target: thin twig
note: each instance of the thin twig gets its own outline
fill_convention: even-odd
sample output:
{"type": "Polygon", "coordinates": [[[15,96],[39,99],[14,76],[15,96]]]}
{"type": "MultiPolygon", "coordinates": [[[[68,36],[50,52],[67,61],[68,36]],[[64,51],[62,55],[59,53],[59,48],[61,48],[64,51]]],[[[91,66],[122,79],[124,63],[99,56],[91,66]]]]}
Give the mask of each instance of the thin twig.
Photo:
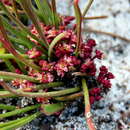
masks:
{"type": "Polygon", "coordinates": [[[83,17],[84,20],[90,20],[103,19],[108,18],[108,16],[104,15],[102,16],[93,16],[87,17],[83,17]]]}
{"type": "Polygon", "coordinates": [[[89,2],[88,2],[86,7],[85,8],[83,12],[83,15],[82,16],[84,17],[90,8],[94,0],[89,0],[89,2]]]}
{"type": "Polygon", "coordinates": [[[91,108],[89,100],[89,95],[88,88],[86,82],[86,81],[83,77],[82,81],[82,85],[84,94],[85,106],[85,113],[86,121],[88,125],[89,130],[96,130],[96,129],[91,116],[91,111],[90,110],[91,108]]]}
{"type": "Polygon", "coordinates": [[[128,39],[124,37],[114,33],[102,31],[90,28],[86,29],[83,30],[85,31],[95,33],[106,35],[116,38],[118,38],[124,41],[129,42],[130,42],[130,39],[128,39]]]}

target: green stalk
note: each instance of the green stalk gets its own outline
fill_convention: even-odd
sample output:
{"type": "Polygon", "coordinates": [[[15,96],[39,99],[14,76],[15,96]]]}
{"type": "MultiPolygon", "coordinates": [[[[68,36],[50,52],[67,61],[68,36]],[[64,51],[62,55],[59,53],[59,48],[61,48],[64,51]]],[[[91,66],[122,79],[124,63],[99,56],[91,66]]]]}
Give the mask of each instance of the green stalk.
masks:
{"type": "Polygon", "coordinates": [[[89,1],[83,12],[83,15],[81,16],[85,17],[86,14],[90,8],[94,0],[89,0],[89,1]]]}
{"type": "Polygon", "coordinates": [[[13,36],[8,36],[10,41],[13,43],[24,46],[25,47],[29,49],[32,49],[33,47],[34,46],[30,44],[26,41],[16,38],[13,36]]]}
{"type": "Polygon", "coordinates": [[[78,56],[79,50],[80,49],[81,37],[82,23],[82,15],[80,9],[78,5],[78,0],[74,0],[74,8],[76,19],[76,24],[77,38],[77,44],[75,52],[75,55],[78,56]]]}
{"type": "Polygon", "coordinates": [[[16,108],[16,106],[9,105],[1,104],[0,105],[0,109],[7,110],[15,110],[16,108]]]}
{"type": "Polygon", "coordinates": [[[37,97],[53,97],[60,96],[72,93],[79,91],[81,89],[78,87],[73,88],[62,90],[50,92],[24,92],[19,90],[15,90],[9,86],[3,81],[0,81],[1,87],[2,85],[4,89],[16,95],[21,96],[34,98],[37,97]]]}
{"type": "Polygon", "coordinates": [[[65,37],[66,33],[60,33],[59,35],[54,38],[49,47],[48,54],[49,61],[51,59],[51,55],[53,51],[54,46],[63,38],[65,37]]]}
{"type": "Polygon", "coordinates": [[[38,18],[33,9],[32,6],[31,0],[22,0],[20,1],[23,8],[28,16],[32,21],[34,25],[37,30],[37,32],[38,32],[40,37],[41,37],[42,40],[45,45],[45,47],[49,48],[48,47],[49,45],[44,34],[44,30],[42,30],[39,23],[38,18]]]}
{"type": "Polygon", "coordinates": [[[15,72],[15,68],[9,60],[5,59],[3,59],[7,67],[8,67],[9,71],[14,72],[15,72]]]}
{"type": "Polygon", "coordinates": [[[5,114],[0,114],[0,119],[2,119],[8,117],[13,116],[27,112],[38,108],[42,105],[38,104],[36,105],[30,106],[23,108],[17,109],[13,111],[4,113],[5,114]]]}
{"type": "MultiPolygon", "coordinates": [[[[15,59],[16,57],[14,55],[10,54],[0,54],[0,59],[15,59]]],[[[28,55],[22,54],[21,54],[24,58],[28,58],[28,55]]]]}
{"type": "Polygon", "coordinates": [[[19,74],[14,73],[10,72],[8,72],[0,71],[0,79],[4,79],[5,78],[10,80],[19,79],[27,80],[38,83],[40,82],[35,78],[30,76],[19,74]]]}
{"type": "Polygon", "coordinates": [[[65,84],[62,82],[53,82],[51,83],[43,84],[32,87],[35,89],[33,90],[38,90],[48,88],[50,88],[62,86],[65,84]]]}
{"type": "Polygon", "coordinates": [[[90,110],[91,108],[89,100],[89,92],[86,82],[86,81],[83,77],[82,82],[82,86],[84,95],[85,105],[85,112],[86,122],[88,125],[89,130],[96,130],[95,127],[95,126],[92,119],[90,110]]]}
{"type": "Polygon", "coordinates": [[[25,118],[24,118],[18,122],[17,122],[13,124],[11,124],[1,129],[4,130],[13,130],[22,126],[28,123],[38,117],[38,116],[42,113],[38,112],[34,114],[25,118]]]}
{"type": "Polygon", "coordinates": [[[13,94],[8,91],[0,91],[0,98],[12,98],[17,96],[13,94]]]}
{"type": "Polygon", "coordinates": [[[27,74],[27,70],[25,69],[25,65],[17,60],[16,58],[15,60],[16,62],[22,73],[23,71],[23,74],[27,74]]]}
{"type": "Polygon", "coordinates": [[[79,93],[75,93],[70,95],[59,97],[54,98],[55,100],[60,101],[66,101],[75,100],[75,99],[80,97],[83,96],[83,92],[77,92],[79,93]]]}
{"type": "Polygon", "coordinates": [[[27,118],[28,117],[22,117],[24,118],[17,119],[15,120],[2,123],[0,123],[0,128],[4,128],[2,127],[6,128],[4,127],[9,126],[16,123],[21,121],[27,118]]]}

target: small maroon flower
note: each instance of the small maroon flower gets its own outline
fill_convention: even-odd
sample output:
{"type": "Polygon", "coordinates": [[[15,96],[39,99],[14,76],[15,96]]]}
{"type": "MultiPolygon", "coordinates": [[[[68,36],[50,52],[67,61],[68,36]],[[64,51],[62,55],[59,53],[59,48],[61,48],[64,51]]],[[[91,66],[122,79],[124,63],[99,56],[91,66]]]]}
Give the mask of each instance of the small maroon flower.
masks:
{"type": "Polygon", "coordinates": [[[102,97],[98,95],[99,96],[95,96],[95,100],[98,101],[102,98],[102,97]]]}
{"type": "Polygon", "coordinates": [[[21,70],[19,69],[15,69],[15,72],[18,74],[22,74],[21,70]]]}
{"type": "Polygon", "coordinates": [[[16,80],[12,80],[12,85],[15,86],[19,87],[20,85],[26,83],[26,80],[18,79],[14,79],[16,80]]]}
{"type": "Polygon", "coordinates": [[[91,95],[100,94],[101,90],[100,88],[94,88],[89,91],[89,92],[91,95]]]}
{"type": "Polygon", "coordinates": [[[112,85],[110,81],[111,80],[105,80],[105,79],[101,81],[102,85],[106,88],[111,88],[111,84],[112,85]]]}
{"type": "Polygon", "coordinates": [[[41,97],[37,97],[36,100],[37,102],[46,104],[49,103],[49,98],[41,97]]]}
{"type": "Polygon", "coordinates": [[[56,37],[58,35],[58,31],[54,29],[52,29],[46,32],[47,34],[47,39],[56,37]]]}
{"type": "Polygon", "coordinates": [[[42,72],[42,74],[39,74],[37,77],[38,80],[40,80],[40,82],[45,83],[53,82],[54,78],[54,77],[51,73],[47,72],[48,73],[42,72]]]}
{"type": "Polygon", "coordinates": [[[76,56],[69,56],[65,55],[63,58],[63,59],[67,64],[68,66],[72,66],[79,65],[81,62],[79,59],[78,60],[76,56]]]}
{"type": "Polygon", "coordinates": [[[63,77],[66,71],[67,73],[69,71],[67,63],[63,60],[59,60],[61,61],[57,61],[59,62],[55,65],[54,69],[57,71],[57,75],[63,77]]]}
{"type": "Polygon", "coordinates": [[[88,45],[91,49],[92,48],[96,46],[96,44],[95,40],[91,39],[88,39],[87,43],[87,47],[88,45]]]}
{"type": "Polygon", "coordinates": [[[105,75],[107,78],[108,79],[114,79],[116,77],[110,72],[109,72],[105,75]]]}
{"type": "Polygon", "coordinates": [[[93,52],[92,48],[87,45],[88,44],[82,43],[81,46],[80,56],[84,59],[91,58],[92,54],[92,50],[93,52]]]}
{"type": "Polygon", "coordinates": [[[62,44],[60,44],[54,49],[56,49],[55,54],[57,57],[61,57],[65,55],[70,54],[74,52],[74,49],[71,47],[73,46],[65,43],[62,44]]]}
{"type": "Polygon", "coordinates": [[[89,101],[90,99],[90,104],[92,104],[96,101],[95,100],[94,96],[90,96],[89,101]]]}
{"type": "Polygon", "coordinates": [[[83,64],[81,66],[81,72],[84,72],[88,74],[89,75],[95,76],[96,72],[96,67],[93,61],[89,60],[87,61],[83,64]]]}
{"type": "Polygon", "coordinates": [[[30,59],[31,58],[36,58],[42,55],[41,51],[37,50],[36,48],[32,48],[32,49],[27,52],[27,53],[30,59]]]}
{"type": "Polygon", "coordinates": [[[50,63],[49,63],[45,60],[41,60],[40,59],[39,64],[42,68],[43,71],[51,71],[49,72],[53,71],[54,65],[55,63],[54,62],[50,63]]]}
{"type": "Polygon", "coordinates": [[[74,20],[76,18],[73,16],[64,16],[63,19],[63,25],[67,25],[71,23],[70,22],[74,20]]]}
{"type": "Polygon", "coordinates": [[[103,53],[101,51],[97,50],[95,52],[96,54],[94,58],[101,59],[102,59],[103,53]]]}
{"type": "Polygon", "coordinates": [[[106,66],[101,66],[100,69],[100,73],[102,74],[106,74],[108,72],[108,68],[107,70],[106,66]]]}

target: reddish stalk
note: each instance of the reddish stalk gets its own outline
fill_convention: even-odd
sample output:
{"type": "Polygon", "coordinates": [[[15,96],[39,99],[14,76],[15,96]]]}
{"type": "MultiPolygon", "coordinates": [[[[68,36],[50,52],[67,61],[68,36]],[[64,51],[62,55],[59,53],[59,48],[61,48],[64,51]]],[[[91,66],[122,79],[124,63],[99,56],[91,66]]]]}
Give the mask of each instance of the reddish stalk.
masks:
{"type": "Polygon", "coordinates": [[[78,0],[74,0],[74,8],[76,19],[76,24],[77,38],[77,44],[75,52],[76,57],[77,56],[80,48],[81,38],[82,22],[82,16],[81,11],[78,4],[79,1],[78,0]]]}
{"type": "Polygon", "coordinates": [[[95,16],[87,17],[83,17],[84,20],[90,20],[103,19],[108,18],[108,16],[104,15],[102,16],[95,16]]]}
{"type": "Polygon", "coordinates": [[[84,94],[85,106],[85,113],[86,121],[88,125],[89,130],[96,130],[96,129],[91,116],[91,109],[90,111],[91,108],[89,100],[89,94],[86,82],[86,81],[83,77],[82,81],[82,85],[84,94]]]}

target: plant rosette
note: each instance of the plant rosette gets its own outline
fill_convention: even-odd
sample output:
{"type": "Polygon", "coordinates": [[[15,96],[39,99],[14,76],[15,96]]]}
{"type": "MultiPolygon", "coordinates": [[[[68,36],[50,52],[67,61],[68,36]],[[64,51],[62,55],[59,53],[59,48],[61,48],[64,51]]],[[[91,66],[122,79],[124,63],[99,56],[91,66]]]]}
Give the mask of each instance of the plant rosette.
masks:
{"type": "MultiPolygon", "coordinates": [[[[103,56],[103,52],[96,49],[96,41],[91,38],[84,40],[82,36],[82,23],[84,14],[82,14],[78,5],[78,1],[74,0],[74,4],[75,16],[62,16],[57,13],[55,1],[48,2],[47,0],[43,1],[34,0],[37,8],[35,8],[32,4],[30,0],[15,0],[16,4],[22,7],[26,17],[33,22],[27,26],[23,24],[20,20],[20,16],[17,11],[17,6],[11,5],[14,10],[13,14],[9,12],[8,8],[2,3],[3,1],[0,2],[0,7],[6,14],[7,18],[1,15],[0,17],[1,31],[0,39],[2,46],[6,49],[7,53],[3,54],[0,54],[0,59],[6,59],[10,65],[6,66],[10,72],[0,71],[0,85],[4,87],[6,97],[13,97],[18,96],[29,97],[33,98],[38,102],[36,103],[42,105],[36,106],[41,112],[47,115],[55,114],[65,108],[66,105],[73,100],[82,96],[84,96],[85,104],[85,113],[86,121],[90,130],[94,130],[95,128],[91,117],[90,110],[90,105],[99,100],[108,92],[112,85],[110,80],[114,78],[114,75],[108,70],[106,66],[101,65],[99,69],[97,69],[95,61],[98,60],[102,60],[103,56]],[[76,23],[74,26],[71,22],[76,19],[76,23]],[[11,19],[14,24],[10,25],[9,19],[11,19]],[[8,86],[7,82],[12,83],[12,86],[8,86]]],[[[32,117],[25,119],[29,121],[35,118],[33,114],[32,117]]],[[[90,7],[92,0],[87,4],[87,8],[85,11],[90,7]]],[[[14,122],[12,127],[16,128],[18,122],[14,122]]],[[[3,115],[2,118],[10,116],[7,112],[8,116],[3,115]]],[[[4,94],[1,93],[0,96],[4,98],[4,94]]],[[[21,119],[21,124],[26,124],[21,119]]],[[[39,116],[41,114],[36,114],[35,117],[39,116]]],[[[13,117],[16,114],[12,114],[13,117]]],[[[31,109],[29,108],[27,111],[31,109]]]]}

